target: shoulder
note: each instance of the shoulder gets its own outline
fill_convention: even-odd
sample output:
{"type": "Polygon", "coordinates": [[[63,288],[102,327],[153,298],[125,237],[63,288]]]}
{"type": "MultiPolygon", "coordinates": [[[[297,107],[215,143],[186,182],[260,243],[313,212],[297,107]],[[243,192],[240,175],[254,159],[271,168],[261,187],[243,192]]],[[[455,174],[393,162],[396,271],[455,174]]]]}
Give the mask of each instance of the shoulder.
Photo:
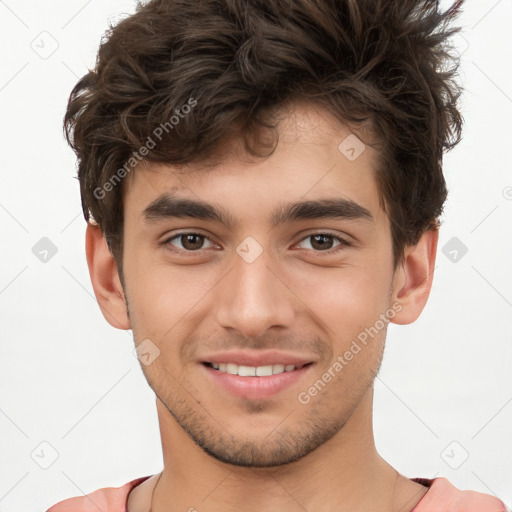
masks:
{"type": "Polygon", "coordinates": [[[125,512],[127,499],[130,491],[150,477],[146,476],[131,481],[121,487],[113,487],[103,488],[86,495],[79,497],[70,498],[60,502],[50,508],[45,512],[98,512],[98,510],[105,512],[125,512]]]}
{"type": "Polygon", "coordinates": [[[432,480],[418,478],[413,480],[430,488],[412,512],[435,512],[441,510],[448,512],[508,512],[503,502],[497,498],[490,495],[468,490],[459,490],[454,486],[445,478],[436,478],[432,480]]]}

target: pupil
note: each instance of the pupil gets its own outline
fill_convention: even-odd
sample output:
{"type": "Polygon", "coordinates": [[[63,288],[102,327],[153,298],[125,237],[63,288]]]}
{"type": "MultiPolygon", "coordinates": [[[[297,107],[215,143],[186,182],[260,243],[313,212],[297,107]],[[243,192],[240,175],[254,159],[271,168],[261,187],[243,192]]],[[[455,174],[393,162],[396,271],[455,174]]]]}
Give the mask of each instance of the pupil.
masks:
{"type": "Polygon", "coordinates": [[[182,238],[182,245],[186,248],[191,250],[200,248],[202,244],[202,237],[199,235],[190,234],[188,235],[183,235],[182,238]],[[194,240],[196,240],[196,242],[194,245],[194,240]]]}
{"type": "MultiPolygon", "coordinates": [[[[314,241],[312,245],[316,248],[325,249],[327,244],[328,245],[331,246],[332,244],[332,237],[329,235],[315,235],[312,237],[314,241]],[[319,247],[315,247],[316,241],[316,240],[320,239],[323,241],[317,246],[319,247]],[[325,243],[326,241],[327,239],[327,243],[325,243]],[[330,244],[328,243],[331,242],[330,244]]],[[[328,248],[330,248],[330,247],[326,247],[328,248]]]]}

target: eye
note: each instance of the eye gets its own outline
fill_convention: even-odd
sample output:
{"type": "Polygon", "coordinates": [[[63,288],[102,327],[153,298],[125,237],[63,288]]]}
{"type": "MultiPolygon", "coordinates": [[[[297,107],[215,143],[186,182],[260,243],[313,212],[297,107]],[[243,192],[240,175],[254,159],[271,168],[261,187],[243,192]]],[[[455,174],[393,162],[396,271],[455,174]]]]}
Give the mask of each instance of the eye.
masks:
{"type": "Polygon", "coordinates": [[[301,244],[309,240],[312,240],[307,244],[311,247],[303,247],[301,248],[312,249],[316,252],[326,252],[330,254],[336,253],[351,245],[348,241],[338,236],[332,234],[326,233],[315,233],[308,236],[301,240],[301,244]],[[334,246],[334,250],[330,250],[333,248],[334,246]],[[337,242],[337,245],[334,244],[337,242]]]}
{"type": "Polygon", "coordinates": [[[198,233],[181,233],[171,237],[167,239],[162,243],[165,245],[171,245],[170,250],[173,250],[177,252],[191,252],[198,251],[205,248],[204,244],[207,240],[210,244],[209,248],[215,246],[206,236],[198,233]],[[177,246],[171,243],[176,240],[177,246]]]}
{"type": "MultiPolygon", "coordinates": [[[[191,232],[184,232],[172,236],[161,242],[171,251],[183,254],[197,252],[208,248],[217,247],[207,236],[199,233],[191,232]]],[[[351,246],[351,243],[339,236],[328,233],[315,233],[307,236],[298,243],[299,247],[303,249],[313,250],[313,253],[325,253],[329,255],[335,254],[347,247],[351,246]],[[306,247],[300,247],[302,244],[306,244],[306,247]]]]}

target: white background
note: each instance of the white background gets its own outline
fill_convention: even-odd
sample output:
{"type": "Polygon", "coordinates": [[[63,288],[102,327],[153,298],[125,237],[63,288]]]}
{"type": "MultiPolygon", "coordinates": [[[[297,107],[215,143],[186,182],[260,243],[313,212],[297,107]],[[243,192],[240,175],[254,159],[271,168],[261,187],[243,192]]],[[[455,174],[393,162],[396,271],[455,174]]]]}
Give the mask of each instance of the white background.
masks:
{"type": "MultiPolygon", "coordinates": [[[[134,10],[134,2],[126,0],[68,0],[64,1],[0,0],[0,35],[2,62],[0,69],[1,146],[0,225],[0,512],[41,511],[60,500],[161,471],[162,463],[154,397],[134,356],[131,332],[116,331],[103,318],[93,295],[84,254],[85,223],[81,213],[74,155],[63,140],[61,124],[68,95],[77,81],[94,63],[96,50],[108,22],[134,10]],[[59,250],[47,263],[41,262],[31,250],[42,237],[48,237],[59,250]],[[51,443],[59,457],[47,470],[37,465],[51,462],[52,450],[41,442],[51,443]],[[58,47],[50,57],[43,59],[33,50],[42,40],[40,53],[58,47]]],[[[377,447],[386,460],[408,477],[446,476],[455,486],[497,495],[510,506],[512,502],[512,186],[510,147],[512,103],[511,38],[512,0],[469,2],[458,23],[465,29],[456,42],[462,57],[461,77],[466,89],[462,106],[466,123],[463,142],[445,158],[445,170],[450,192],[443,219],[435,277],[430,300],[420,319],[411,326],[390,326],[383,366],[376,383],[375,430],[377,447]],[[454,263],[441,250],[455,236],[469,249],[454,263]],[[450,468],[463,460],[468,452],[469,458],[457,469],[450,468]]]]}

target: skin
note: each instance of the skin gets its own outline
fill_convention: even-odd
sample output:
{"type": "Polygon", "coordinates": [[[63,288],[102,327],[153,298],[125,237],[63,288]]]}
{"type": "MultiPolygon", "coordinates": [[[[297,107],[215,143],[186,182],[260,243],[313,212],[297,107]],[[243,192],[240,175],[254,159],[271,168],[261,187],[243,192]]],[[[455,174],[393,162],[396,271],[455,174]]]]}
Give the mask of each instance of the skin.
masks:
{"type": "Polygon", "coordinates": [[[227,144],[223,163],[209,169],[190,163],[185,173],[166,165],[146,164],[137,168],[125,183],[123,268],[126,288],[121,287],[116,265],[98,226],[88,225],[86,239],[87,259],[94,291],[105,318],[117,329],[132,329],[136,345],[149,338],[161,352],[150,365],[140,365],[156,397],[165,466],[157,486],[155,476],[133,490],[128,501],[129,512],[149,511],[153,491],[152,512],[196,509],[211,512],[282,510],[293,512],[308,510],[365,512],[372,510],[404,512],[412,510],[428,489],[399,474],[379,456],[375,446],[372,425],[373,383],[381,362],[387,328],[382,328],[307,405],[299,402],[297,394],[308,390],[349,349],[354,339],[395,305],[401,309],[389,320],[397,324],[412,324],[422,312],[431,288],[439,232],[427,230],[415,246],[406,247],[404,262],[394,271],[390,220],[380,206],[373,168],[379,155],[369,145],[355,161],[349,161],[337,147],[352,132],[319,106],[294,102],[279,125],[280,140],[275,151],[268,159],[245,159],[236,143],[227,144]],[[295,353],[315,362],[302,379],[271,398],[256,400],[236,397],[209,381],[199,360],[207,354],[233,349],[278,349],[295,353]],[[373,219],[305,219],[272,226],[269,213],[285,202],[344,197],[369,209],[373,219]],[[169,218],[150,223],[144,221],[142,211],[163,192],[220,205],[236,220],[231,228],[213,220],[169,218]],[[235,252],[238,245],[251,235],[264,251],[250,264],[235,252]],[[352,242],[334,255],[339,243],[331,237],[321,249],[310,236],[326,233],[352,242]],[[200,248],[193,251],[180,237],[168,241],[173,235],[196,231],[208,238],[193,240],[200,248]],[[190,252],[180,255],[171,248],[190,252]]]}

